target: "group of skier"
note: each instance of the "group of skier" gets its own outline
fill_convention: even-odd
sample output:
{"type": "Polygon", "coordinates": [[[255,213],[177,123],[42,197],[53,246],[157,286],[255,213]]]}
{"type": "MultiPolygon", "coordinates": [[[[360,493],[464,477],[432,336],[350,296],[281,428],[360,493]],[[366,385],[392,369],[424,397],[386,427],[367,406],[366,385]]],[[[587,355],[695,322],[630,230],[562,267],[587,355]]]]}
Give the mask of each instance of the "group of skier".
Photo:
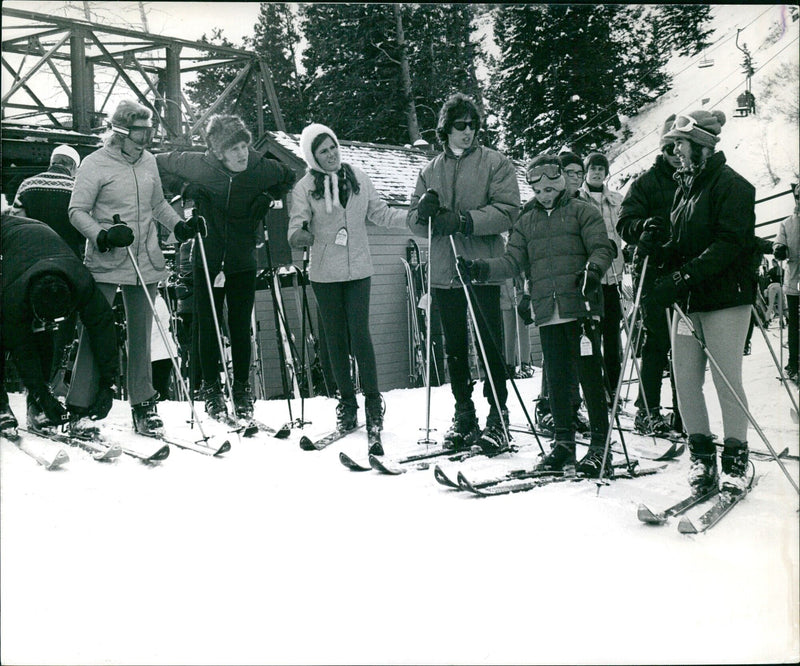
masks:
{"type": "MultiPolygon", "coordinates": [[[[212,115],[205,129],[206,152],[178,151],[153,155],[148,149],[154,133],[150,109],[127,99],[116,108],[103,146],[83,160],[68,146],[54,150],[50,171],[21,186],[13,207],[2,216],[3,288],[3,351],[10,350],[28,391],[28,428],[66,424],[78,429],[110,412],[118,367],[112,300],[121,289],[127,330],[126,388],[136,432],[156,437],[162,430],[150,364],[154,298],[167,273],[156,227],[158,222],[189,249],[200,395],[210,418],[252,419],[251,320],[256,288],[256,251],[267,209],[290,193],[288,244],[310,251],[308,277],[318,304],[338,397],[336,428],[345,433],[358,427],[358,406],[349,356],[357,358],[371,455],[384,455],[380,434],[384,411],[368,320],[372,266],[366,223],[406,229],[429,240],[430,299],[441,321],[455,415],[443,443],[452,450],[477,446],[490,456],[509,450],[506,365],[500,288],[510,279],[524,279],[526,309],[519,314],[539,327],[543,356],[542,411],[549,413],[554,443],[539,465],[548,472],[572,469],[594,478],[611,465],[606,446],[610,407],[621,383],[622,240],[632,247],[635,282],[641,287],[644,327],[637,427],[659,435],[671,427],[688,433],[692,489],[699,494],[720,483],[717,458],[702,390],[707,353],[716,359],[712,373],[722,409],[724,436],[721,464],[723,488],[742,492],[748,460],[746,402],[741,380],[743,350],[756,290],[756,271],[763,248],[755,238],[755,188],[726,164],[724,154],[715,150],[726,116],[702,110],[666,119],[655,164],[634,181],[624,199],[605,185],[610,166],[605,155],[538,154],[524,171],[535,196],[522,206],[515,165],[505,155],[478,143],[482,113],[470,98],[457,92],[441,107],[436,131],[443,148],[421,171],[407,211],[387,205],[363,170],[342,161],[338,138],[332,128],[313,122],[301,132],[300,148],[308,170],[297,182],[294,171],[252,149],[250,133],[237,115],[212,115]],[[75,331],[77,317],[83,327],[65,405],[51,391],[54,361],[75,331]],[[470,326],[478,344],[489,411],[483,429],[477,420],[469,362],[470,326]],[[672,349],[675,419],[668,425],[660,414],[661,382],[672,349]],[[575,460],[580,385],[588,414],[589,450],[579,461],[575,460]],[[224,383],[219,318],[226,302],[233,378],[224,383]],[[162,181],[179,184],[188,219],[166,202],[162,181]],[[45,203],[57,194],[60,206],[45,203]]],[[[799,250],[796,223],[783,230],[774,256],[787,260],[796,281],[799,250]]],[[[0,397],[0,427],[16,427],[4,389],[0,397]]],[[[790,362],[797,368],[797,350],[790,349],[790,362]]]]}

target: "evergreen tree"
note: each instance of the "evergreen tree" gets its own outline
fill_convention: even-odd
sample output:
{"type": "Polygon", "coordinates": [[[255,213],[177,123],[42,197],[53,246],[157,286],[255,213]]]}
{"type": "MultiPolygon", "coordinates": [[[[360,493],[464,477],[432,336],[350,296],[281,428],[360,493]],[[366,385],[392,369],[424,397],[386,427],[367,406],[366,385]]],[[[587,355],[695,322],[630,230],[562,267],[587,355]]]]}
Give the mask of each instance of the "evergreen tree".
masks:
{"type": "Polygon", "coordinates": [[[668,88],[669,78],[663,68],[669,54],[663,50],[653,34],[649,7],[633,5],[506,5],[497,9],[494,16],[494,34],[500,53],[494,65],[490,98],[500,112],[503,135],[509,154],[519,158],[568,147],[582,155],[613,140],[620,127],[619,114],[631,115],[642,105],[654,99],[668,88]]]}
{"type": "Polygon", "coordinates": [[[654,18],[660,48],[667,53],[673,52],[679,55],[690,56],[697,54],[703,49],[710,45],[710,38],[714,30],[708,26],[711,16],[711,6],[702,4],[670,4],[654,6],[655,11],[654,18]]]}

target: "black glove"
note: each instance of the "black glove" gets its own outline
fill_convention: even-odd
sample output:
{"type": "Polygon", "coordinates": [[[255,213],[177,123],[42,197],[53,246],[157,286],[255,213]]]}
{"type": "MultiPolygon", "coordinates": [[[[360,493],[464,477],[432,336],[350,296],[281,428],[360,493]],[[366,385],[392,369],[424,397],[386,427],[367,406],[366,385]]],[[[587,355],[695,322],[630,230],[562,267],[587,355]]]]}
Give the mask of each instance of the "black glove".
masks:
{"type": "Polygon", "coordinates": [[[658,279],[645,297],[645,304],[662,308],[666,308],[685,296],[689,290],[689,285],[686,280],[687,276],[678,271],[674,271],[669,275],[658,279]]]}
{"type": "Polygon", "coordinates": [[[265,192],[257,195],[251,204],[249,210],[251,219],[258,221],[262,220],[266,216],[267,212],[271,207],[275,198],[281,198],[279,197],[273,197],[269,194],[265,192]]]}
{"type": "Polygon", "coordinates": [[[669,238],[669,231],[667,223],[661,218],[657,217],[652,217],[645,220],[642,233],[636,247],[638,256],[643,259],[665,243],[669,238]]]}
{"type": "Polygon", "coordinates": [[[195,207],[192,212],[192,216],[187,220],[178,222],[174,229],[175,238],[182,243],[191,238],[198,233],[204,238],[207,236],[207,225],[204,217],[198,214],[195,207]]]}
{"type": "Polygon", "coordinates": [[[595,263],[588,263],[584,269],[576,273],[576,285],[580,290],[584,298],[588,298],[596,293],[600,288],[603,274],[600,268],[595,263]]]}
{"type": "Polygon", "coordinates": [[[134,238],[133,230],[125,224],[119,224],[114,224],[108,228],[101,230],[97,237],[96,242],[98,248],[101,252],[105,252],[114,247],[118,248],[132,245],[134,238]]]}
{"type": "Polygon", "coordinates": [[[53,395],[49,388],[43,387],[33,392],[32,396],[35,402],[48,419],[50,425],[60,425],[68,420],[68,412],[61,402],[53,395]]]}
{"type": "Polygon", "coordinates": [[[306,227],[296,230],[289,239],[290,246],[297,248],[305,248],[313,245],[315,237],[306,227]]]}
{"type": "Polygon", "coordinates": [[[436,191],[429,189],[423,194],[419,200],[417,210],[419,224],[428,225],[429,219],[437,215],[440,208],[440,202],[438,194],[436,191]]]}
{"type": "Polygon", "coordinates": [[[459,256],[457,260],[459,270],[463,279],[468,282],[482,283],[488,281],[490,274],[490,268],[488,262],[482,259],[470,260],[459,256]]]}
{"type": "Polygon", "coordinates": [[[460,215],[446,209],[442,209],[433,219],[432,236],[448,236],[457,233],[461,233],[465,235],[471,235],[473,228],[472,220],[468,213],[460,215]]]}
{"type": "Polygon", "coordinates": [[[783,244],[774,244],[773,254],[774,258],[780,261],[786,260],[788,257],[788,247],[783,244]]]}
{"type": "Polygon", "coordinates": [[[94,401],[90,407],[87,415],[93,420],[100,420],[105,418],[111,409],[115,392],[113,388],[110,384],[106,383],[99,388],[94,401]]]}
{"type": "Polygon", "coordinates": [[[517,313],[526,326],[531,325],[533,322],[531,306],[531,299],[528,294],[524,294],[517,306],[517,313]]]}
{"type": "Polygon", "coordinates": [[[276,163],[281,171],[281,175],[279,181],[274,185],[266,189],[266,191],[270,197],[274,200],[282,199],[291,189],[296,181],[296,175],[291,169],[280,163],[276,163]]]}

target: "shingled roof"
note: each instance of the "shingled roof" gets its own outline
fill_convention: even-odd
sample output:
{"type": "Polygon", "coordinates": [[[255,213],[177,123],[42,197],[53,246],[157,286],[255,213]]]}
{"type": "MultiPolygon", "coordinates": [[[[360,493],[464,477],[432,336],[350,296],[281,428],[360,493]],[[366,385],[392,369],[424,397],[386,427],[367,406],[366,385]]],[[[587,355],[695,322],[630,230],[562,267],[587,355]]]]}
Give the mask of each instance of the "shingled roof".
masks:
{"type": "MultiPolygon", "coordinates": [[[[417,148],[340,140],[341,157],[343,161],[359,167],[370,177],[376,189],[389,205],[408,206],[421,169],[436,155],[436,151],[417,148]]],[[[306,167],[299,144],[299,135],[276,131],[268,131],[255,148],[271,153],[297,170],[301,170],[306,167]]],[[[523,165],[515,162],[520,190],[523,203],[532,197],[532,192],[526,181],[523,165]]]]}

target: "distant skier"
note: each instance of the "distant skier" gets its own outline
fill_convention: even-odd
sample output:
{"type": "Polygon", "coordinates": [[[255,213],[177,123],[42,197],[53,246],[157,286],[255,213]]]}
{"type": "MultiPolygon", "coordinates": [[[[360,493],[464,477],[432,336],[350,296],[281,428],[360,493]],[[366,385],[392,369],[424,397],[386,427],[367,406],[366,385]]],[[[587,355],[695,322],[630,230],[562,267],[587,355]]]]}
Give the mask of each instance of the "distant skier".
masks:
{"type": "MultiPolygon", "coordinates": [[[[255,299],[257,266],[256,244],[263,241],[263,220],[273,200],[280,200],[296,181],[293,171],[275,160],[265,158],[251,146],[251,134],[239,117],[234,115],[212,115],[205,131],[208,150],[204,153],[175,151],[156,155],[160,176],[186,182],[185,198],[194,200],[199,215],[205,220],[207,232],[204,245],[211,281],[216,286],[215,307],[221,314],[224,301],[227,305],[233,375],[232,390],[235,416],[250,419],[253,415],[253,398],[249,380],[251,365],[251,317],[255,299]]],[[[198,332],[199,358],[203,381],[201,397],[205,402],[207,413],[214,418],[225,418],[228,412],[219,378],[220,355],[205,273],[199,248],[193,247],[194,315],[198,332]]]]}
{"type": "Polygon", "coordinates": [[[322,124],[312,123],[302,130],[299,146],[309,169],[294,187],[287,235],[290,245],[296,248],[311,247],[309,278],[321,313],[326,345],[339,393],[337,409],[337,429],[344,431],[356,428],[358,407],[350,371],[349,353],[356,357],[363,391],[370,453],[377,456],[384,453],[380,433],[383,426],[384,406],[379,387],[375,357],[369,326],[369,310],[372,267],[366,221],[384,227],[405,228],[406,210],[396,207],[390,208],[381,197],[367,175],[359,168],[342,161],[339,142],[333,130],[322,124]]]}
{"type": "Polygon", "coordinates": [[[3,382],[5,350],[10,351],[18,372],[27,390],[27,421],[29,429],[35,430],[64,423],[70,418],[69,412],[53,394],[48,382],[53,350],[53,335],[59,324],[75,310],[78,314],[95,356],[100,379],[92,395],[86,415],[94,419],[105,418],[112,406],[119,361],[113,312],[98,288],[91,274],[63,239],[47,225],[39,221],[17,216],[8,211],[0,217],[0,246],[2,253],[2,332],[0,338],[0,429],[16,428],[18,423],[10,409],[3,382]]]}
{"type": "Polygon", "coordinates": [[[783,272],[784,279],[783,284],[786,296],[788,325],[787,329],[788,345],[788,362],[784,369],[788,378],[796,382],[798,378],[798,357],[800,353],[800,184],[794,184],[792,188],[795,202],[794,213],[782,221],[777,235],[774,242],[774,257],[780,261],[787,261],[786,268],[783,272]]]}
{"type": "Polygon", "coordinates": [[[544,363],[548,378],[555,434],[553,447],[540,464],[540,470],[558,471],[573,467],[584,475],[598,477],[601,470],[609,421],[599,350],[600,341],[595,328],[587,325],[587,318],[599,319],[602,312],[601,280],[611,264],[614,253],[601,214],[595,205],[567,195],[564,177],[557,156],[544,154],[531,159],[526,171],[526,177],[534,192],[534,198],[526,203],[512,231],[503,257],[464,261],[469,272],[475,282],[503,279],[524,273],[529,282],[535,322],[539,329],[544,363]],[[576,442],[572,389],[577,371],[582,387],[590,420],[591,438],[589,450],[577,465],[575,461],[576,442]],[[583,337],[591,346],[585,354],[581,349],[583,337]]]}
{"type": "MultiPolygon", "coordinates": [[[[674,303],[679,303],[737,395],[746,404],[742,380],[743,349],[756,290],[756,276],[752,267],[755,251],[755,187],[727,165],[724,153],[714,151],[726,118],[722,111],[698,110],[678,117],[664,139],[673,140],[682,164],[675,177],[680,186],[672,207],[670,240],[651,255],[651,261],[658,260],[667,274],[656,282],[646,300],[646,307],[668,308],[674,303]]],[[[718,472],[716,446],[712,437],[703,389],[707,360],[702,347],[679,316],[673,316],[671,335],[674,373],[680,410],[689,439],[691,458],[689,481],[694,493],[702,494],[717,487],[734,492],[745,490],[748,462],[747,417],[713,365],[712,374],[722,413],[724,446],[721,457],[722,477],[718,472]]]]}
{"type": "Polygon", "coordinates": [[[519,213],[520,195],[516,172],[512,161],[498,151],[480,145],[481,115],[474,101],[462,93],[456,93],[446,100],[439,112],[437,134],[444,150],[421,169],[408,212],[408,225],[415,235],[427,237],[430,223],[432,237],[429,258],[433,303],[440,313],[452,393],[455,400],[455,411],[451,427],[444,436],[444,445],[453,448],[463,448],[478,443],[487,451],[496,453],[509,447],[506,430],[508,423],[506,372],[502,349],[502,314],[500,306],[500,286],[505,278],[496,278],[489,284],[472,287],[478,329],[483,340],[489,367],[484,369],[492,377],[484,382],[483,393],[490,406],[485,428],[480,430],[472,397],[473,385],[469,365],[469,318],[467,301],[456,271],[456,261],[451,243],[451,237],[460,256],[471,259],[502,256],[505,244],[502,234],[510,230],[519,213]],[[492,383],[496,389],[499,405],[493,400],[492,383]]]}

